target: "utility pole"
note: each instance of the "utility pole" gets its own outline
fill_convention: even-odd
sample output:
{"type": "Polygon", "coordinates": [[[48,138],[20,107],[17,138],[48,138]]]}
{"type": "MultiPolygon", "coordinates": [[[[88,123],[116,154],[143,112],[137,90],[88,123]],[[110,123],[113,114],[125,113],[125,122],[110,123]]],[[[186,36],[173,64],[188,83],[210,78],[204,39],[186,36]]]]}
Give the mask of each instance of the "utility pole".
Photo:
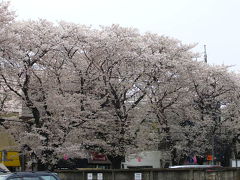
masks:
{"type": "MultiPolygon", "coordinates": [[[[214,149],[215,139],[215,134],[213,131],[211,139],[212,149],[212,153],[211,151],[212,157],[212,165],[216,164],[215,163],[214,159],[215,161],[215,153],[214,149]]],[[[204,45],[204,62],[207,63],[207,56],[206,45],[204,45]]]]}
{"type": "Polygon", "coordinates": [[[207,62],[207,58],[206,45],[204,45],[204,60],[206,64],[207,62]]]}

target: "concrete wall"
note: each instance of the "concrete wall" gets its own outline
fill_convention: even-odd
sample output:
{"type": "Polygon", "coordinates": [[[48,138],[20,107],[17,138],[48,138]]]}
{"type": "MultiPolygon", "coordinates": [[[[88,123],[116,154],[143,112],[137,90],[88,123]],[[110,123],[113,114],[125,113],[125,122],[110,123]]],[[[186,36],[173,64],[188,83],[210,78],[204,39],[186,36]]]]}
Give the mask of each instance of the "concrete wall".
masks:
{"type": "Polygon", "coordinates": [[[61,179],[62,180],[90,180],[87,178],[89,173],[92,174],[92,180],[100,180],[100,179],[96,178],[98,173],[102,173],[103,177],[101,180],[131,180],[135,180],[135,173],[141,173],[142,175],[142,179],[140,180],[240,180],[240,169],[238,168],[222,168],[220,169],[212,171],[210,171],[206,169],[141,169],[113,170],[90,170],[68,171],[56,171],[61,179]]]}
{"type": "Polygon", "coordinates": [[[18,151],[19,149],[16,142],[15,143],[14,139],[8,131],[0,127],[0,138],[1,136],[0,145],[0,151],[5,150],[7,150],[18,151]]]}

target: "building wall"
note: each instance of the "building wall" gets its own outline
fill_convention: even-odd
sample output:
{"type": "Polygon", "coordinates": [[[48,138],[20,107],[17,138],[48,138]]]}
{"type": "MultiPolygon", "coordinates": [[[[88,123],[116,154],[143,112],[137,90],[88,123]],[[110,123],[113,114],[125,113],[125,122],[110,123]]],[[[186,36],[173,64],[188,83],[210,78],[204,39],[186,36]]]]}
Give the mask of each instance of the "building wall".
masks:
{"type": "Polygon", "coordinates": [[[146,151],[138,154],[134,154],[130,155],[129,156],[125,158],[125,162],[122,164],[124,168],[125,169],[133,167],[146,167],[157,168],[161,168],[165,166],[166,160],[169,155],[170,158],[170,155],[165,151],[146,151]]]}
{"type": "Polygon", "coordinates": [[[13,140],[15,139],[5,130],[6,129],[0,128],[0,151],[5,150],[14,150],[18,149],[17,143],[13,140]]]}
{"type": "Polygon", "coordinates": [[[14,141],[14,139],[5,129],[1,128],[0,129],[0,162],[9,168],[10,167],[20,167],[20,159],[19,148],[18,144],[14,141]]]}

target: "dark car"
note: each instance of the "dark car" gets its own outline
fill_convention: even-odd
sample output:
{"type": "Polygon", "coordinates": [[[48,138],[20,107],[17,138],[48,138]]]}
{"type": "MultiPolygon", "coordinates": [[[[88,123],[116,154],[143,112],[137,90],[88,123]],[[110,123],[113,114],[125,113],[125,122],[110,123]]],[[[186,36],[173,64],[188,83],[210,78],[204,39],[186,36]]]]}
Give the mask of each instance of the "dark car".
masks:
{"type": "Polygon", "coordinates": [[[56,173],[48,172],[20,172],[10,173],[6,172],[8,173],[1,173],[0,176],[0,180],[60,180],[60,179],[57,175],[56,173]]]}

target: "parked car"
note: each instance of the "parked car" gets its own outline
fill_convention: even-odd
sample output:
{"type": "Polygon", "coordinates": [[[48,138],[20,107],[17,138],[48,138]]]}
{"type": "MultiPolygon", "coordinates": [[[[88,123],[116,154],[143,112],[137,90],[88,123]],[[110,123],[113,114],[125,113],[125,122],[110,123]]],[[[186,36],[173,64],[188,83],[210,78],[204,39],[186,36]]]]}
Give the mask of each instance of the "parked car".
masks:
{"type": "Polygon", "coordinates": [[[57,175],[56,173],[48,172],[15,172],[13,173],[7,172],[5,173],[1,173],[0,176],[0,180],[60,180],[60,179],[57,175]]]}
{"type": "Polygon", "coordinates": [[[217,165],[178,165],[176,166],[171,166],[168,168],[176,168],[174,169],[183,168],[220,168],[223,166],[217,165]]]}
{"type": "Polygon", "coordinates": [[[219,165],[180,165],[176,166],[171,166],[168,168],[177,169],[203,169],[208,172],[217,171],[221,171],[223,167],[219,165]]]}

